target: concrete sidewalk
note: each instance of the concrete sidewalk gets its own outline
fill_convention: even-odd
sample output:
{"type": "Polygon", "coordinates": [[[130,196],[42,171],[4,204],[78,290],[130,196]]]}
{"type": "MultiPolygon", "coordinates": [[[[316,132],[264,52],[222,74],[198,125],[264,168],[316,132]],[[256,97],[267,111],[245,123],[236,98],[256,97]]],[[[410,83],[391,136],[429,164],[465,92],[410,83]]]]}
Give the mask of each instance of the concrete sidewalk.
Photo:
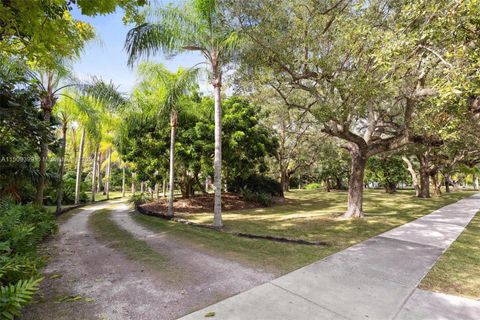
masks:
{"type": "Polygon", "coordinates": [[[480,302],[442,294],[428,292],[417,289],[418,284],[442,254],[461,233],[480,208],[480,193],[442,208],[428,215],[377,236],[324,259],[264,284],[181,318],[182,320],[203,319],[209,313],[216,313],[211,319],[246,319],[250,320],[293,319],[355,319],[436,320],[476,320],[480,319],[480,302]]]}

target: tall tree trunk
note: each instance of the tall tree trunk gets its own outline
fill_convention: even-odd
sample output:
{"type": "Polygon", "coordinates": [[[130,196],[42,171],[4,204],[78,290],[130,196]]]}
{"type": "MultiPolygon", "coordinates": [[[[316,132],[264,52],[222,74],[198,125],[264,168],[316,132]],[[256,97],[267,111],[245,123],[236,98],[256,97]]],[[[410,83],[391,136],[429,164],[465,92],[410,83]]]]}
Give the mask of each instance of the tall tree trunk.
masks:
{"type": "Polygon", "coordinates": [[[325,178],[325,188],[327,192],[330,192],[331,191],[331,187],[330,180],[328,177],[326,180],[325,178]]]}
{"type": "Polygon", "coordinates": [[[125,171],[125,165],[123,165],[122,168],[122,197],[125,197],[126,188],[125,187],[126,180],[125,171]]]}
{"type": "Polygon", "coordinates": [[[106,177],[105,187],[106,199],[109,200],[110,185],[111,179],[111,162],[112,150],[110,147],[108,150],[107,162],[106,177]]]}
{"type": "Polygon", "coordinates": [[[396,183],[388,182],[386,182],[384,186],[386,193],[391,194],[393,194],[397,192],[397,187],[396,183]]]}
{"type": "Polygon", "coordinates": [[[60,160],[59,177],[60,179],[57,191],[56,206],[56,214],[58,215],[62,209],[62,205],[64,184],[63,178],[64,174],[65,160],[66,147],[67,129],[67,124],[66,121],[63,125],[62,130],[62,138],[61,153],[60,160]]]}
{"type": "Polygon", "coordinates": [[[166,187],[167,189],[166,183],[166,179],[163,179],[162,182],[162,192],[164,199],[166,196],[166,187]]]}
{"type": "MultiPolygon", "coordinates": [[[[48,143],[42,139],[40,148],[39,171],[39,176],[38,181],[36,187],[36,194],[34,203],[38,205],[43,205],[43,200],[44,192],[46,181],[46,173],[48,153],[48,143]]],[[[49,107],[44,107],[44,121],[48,124],[51,118],[51,110],[53,106],[49,107]]],[[[41,106],[43,107],[43,101],[41,106]]]]}
{"type": "Polygon", "coordinates": [[[338,190],[341,190],[342,188],[342,179],[338,177],[336,177],[335,180],[336,180],[336,184],[335,188],[338,190]]]}
{"type": "Polygon", "coordinates": [[[419,198],[430,198],[430,191],[429,187],[430,183],[428,165],[428,159],[423,155],[419,156],[418,156],[420,163],[420,187],[419,198]]]}
{"type": "Polygon", "coordinates": [[[363,208],[363,190],[364,184],[363,182],[365,169],[368,158],[365,153],[361,151],[358,147],[354,147],[351,151],[352,160],[351,171],[349,182],[348,199],[348,207],[346,211],[343,216],[345,218],[360,217],[364,217],[363,208]]]}
{"type": "Polygon", "coordinates": [[[288,192],[289,190],[289,176],[287,170],[284,166],[282,166],[280,167],[281,173],[281,184],[283,192],[288,192]]]}
{"type": "Polygon", "coordinates": [[[445,190],[446,193],[450,193],[451,192],[450,187],[449,176],[448,174],[444,174],[444,178],[445,190]]]}
{"type": "Polygon", "coordinates": [[[76,176],[75,197],[75,204],[79,204],[80,202],[81,181],[82,175],[83,157],[85,134],[85,130],[83,127],[80,143],[78,156],[77,167],[76,176]]]}
{"type": "Polygon", "coordinates": [[[133,196],[136,192],[135,185],[135,174],[136,176],[135,172],[132,172],[131,175],[131,180],[132,178],[131,185],[131,192],[133,196]]]}
{"type": "Polygon", "coordinates": [[[78,157],[77,138],[77,132],[75,127],[72,127],[71,129],[71,133],[72,137],[71,140],[72,144],[73,156],[73,161],[75,161],[78,157]]]}
{"type": "Polygon", "coordinates": [[[437,172],[433,172],[429,174],[432,182],[432,187],[433,196],[437,197],[441,195],[440,182],[439,184],[438,178],[438,174],[437,172]]]}
{"type": "Polygon", "coordinates": [[[97,189],[96,183],[97,183],[96,179],[97,175],[98,165],[98,159],[99,147],[98,143],[97,143],[95,148],[93,160],[92,177],[91,196],[91,201],[92,203],[95,202],[95,198],[97,189]]]}
{"type": "Polygon", "coordinates": [[[216,65],[217,62],[212,65],[213,69],[214,106],[215,129],[214,134],[215,141],[214,164],[214,213],[213,226],[218,227],[223,227],[222,214],[222,194],[221,190],[222,180],[222,130],[222,112],[221,89],[222,83],[220,71],[216,65]]]}
{"type": "Polygon", "coordinates": [[[97,167],[97,182],[96,193],[100,192],[101,191],[102,183],[101,174],[102,156],[101,152],[98,152],[97,167]]]}
{"type": "Polygon", "coordinates": [[[474,190],[477,190],[475,191],[479,190],[479,179],[478,175],[474,174],[476,175],[473,175],[473,184],[474,190]]]}
{"type": "Polygon", "coordinates": [[[407,169],[409,172],[411,176],[412,180],[412,184],[415,190],[417,198],[418,196],[419,198],[420,190],[417,174],[414,168],[413,169],[413,165],[409,158],[405,157],[407,156],[402,156],[402,160],[407,164],[407,169]]]}
{"type": "Polygon", "coordinates": [[[174,202],[174,176],[175,144],[176,134],[177,118],[177,114],[174,110],[171,115],[171,132],[170,151],[169,174],[169,189],[168,206],[167,215],[173,218],[174,214],[173,206],[174,202]]]}

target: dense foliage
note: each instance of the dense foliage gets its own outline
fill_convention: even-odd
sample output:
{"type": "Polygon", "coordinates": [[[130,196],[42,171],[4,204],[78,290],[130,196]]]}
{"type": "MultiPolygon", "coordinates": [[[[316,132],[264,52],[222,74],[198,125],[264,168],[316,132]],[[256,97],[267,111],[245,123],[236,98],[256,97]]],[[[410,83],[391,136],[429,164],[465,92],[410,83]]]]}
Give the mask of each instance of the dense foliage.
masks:
{"type": "Polygon", "coordinates": [[[41,279],[39,268],[44,264],[44,259],[37,254],[37,247],[44,238],[56,231],[56,223],[52,214],[43,209],[30,205],[16,205],[11,201],[1,201],[0,207],[0,308],[2,317],[8,319],[13,319],[13,316],[19,315],[20,310],[25,304],[29,302],[38,288],[38,284],[41,279]]]}
{"type": "Polygon", "coordinates": [[[365,180],[367,182],[377,182],[383,187],[384,187],[387,193],[396,193],[397,185],[402,182],[405,183],[409,181],[410,177],[401,158],[397,156],[386,156],[384,157],[373,157],[368,160],[366,169],[365,180]]]}
{"type": "MultiPolygon", "coordinates": [[[[239,97],[231,97],[225,101],[224,106],[222,141],[225,152],[223,159],[225,171],[225,178],[227,185],[239,177],[245,179],[256,173],[265,172],[267,168],[266,161],[268,156],[272,155],[275,150],[277,143],[271,131],[260,123],[264,115],[246,100],[239,97]]],[[[180,189],[184,197],[192,196],[195,191],[205,191],[204,179],[213,175],[211,160],[214,148],[213,131],[213,100],[200,97],[194,92],[182,101],[183,107],[178,113],[178,119],[175,149],[175,165],[180,189]]],[[[126,124],[119,129],[117,144],[125,161],[131,163],[139,173],[141,181],[161,182],[159,178],[166,175],[168,164],[170,129],[168,125],[169,117],[158,117],[157,113],[149,111],[155,107],[149,104],[147,95],[123,115],[126,124]]]]}

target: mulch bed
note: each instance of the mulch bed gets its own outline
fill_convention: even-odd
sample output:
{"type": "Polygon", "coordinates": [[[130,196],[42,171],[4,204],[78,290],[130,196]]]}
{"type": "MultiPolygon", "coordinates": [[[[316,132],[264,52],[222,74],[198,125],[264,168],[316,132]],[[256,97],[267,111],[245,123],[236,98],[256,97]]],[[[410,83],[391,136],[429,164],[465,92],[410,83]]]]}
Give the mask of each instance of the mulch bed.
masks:
{"type": "MultiPolygon", "coordinates": [[[[207,195],[201,195],[189,198],[181,199],[175,199],[174,204],[174,211],[177,213],[196,213],[213,212],[214,206],[214,194],[209,194],[207,195]]],[[[222,196],[222,210],[227,211],[247,209],[257,208],[261,207],[261,205],[243,200],[239,195],[231,193],[224,193],[222,196]]],[[[140,207],[145,210],[156,213],[163,214],[167,213],[168,203],[168,199],[159,199],[152,202],[141,205],[140,207]]]]}
{"type": "MultiPolygon", "coordinates": [[[[156,201],[136,206],[136,210],[141,214],[153,216],[196,227],[206,228],[222,232],[231,234],[235,236],[253,239],[260,239],[278,242],[301,244],[305,245],[324,246],[332,245],[331,243],[323,241],[312,241],[301,239],[294,239],[283,237],[264,235],[251,234],[233,231],[222,228],[217,228],[207,224],[196,223],[182,218],[168,216],[166,215],[168,204],[168,199],[158,199],[156,201]]],[[[191,214],[209,212],[213,211],[214,203],[214,196],[210,194],[208,195],[197,196],[186,199],[176,199],[174,203],[174,209],[175,213],[186,213],[191,214]]],[[[261,205],[245,201],[238,195],[230,193],[222,194],[222,211],[248,209],[261,207],[261,205]]]]}

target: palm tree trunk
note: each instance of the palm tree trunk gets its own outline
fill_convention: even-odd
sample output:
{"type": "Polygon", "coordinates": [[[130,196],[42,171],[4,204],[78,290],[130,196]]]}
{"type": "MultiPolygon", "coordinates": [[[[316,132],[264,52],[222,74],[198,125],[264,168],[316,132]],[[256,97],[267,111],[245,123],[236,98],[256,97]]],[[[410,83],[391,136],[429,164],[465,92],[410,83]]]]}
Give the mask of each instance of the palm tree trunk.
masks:
{"type": "Polygon", "coordinates": [[[135,174],[133,171],[131,174],[131,181],[132,179],[131,186],[131,192],[133,196],[136,192],[135,185],[135,174]]]}
{"type": "Polygon", "coordinates": [[[101,191],[102,185],[101,169],[102,163],[102,156],[101,152],[99,152],[98,157],[98,162],[97,167],[98,165],[97,172],[97,190],[96,188],[97,193],[101,191]]]}
{"type": "Polygon", "coordinates": [[[85,136],[85,129],[82,129],[82,133],[80,142],[78,158],[77,167],[76,177],[75,198],[75,204],[79,204],[80,202],[80,195],[81,177],[82,173],[83,155],[84,144],[85,136]]]}
{"type": "MultiPolygon", "coordinates": [[[[39,168],[39,178],[36,187],[36,194],[34,203],[38,205],[43,205],[43,198],[46,180],[46,172],[48,152],[48,143],[42,140],[41,145],[40,153],[39,168]]],[[[50,121],[51,115],[51,111],[44,109],[44,121],[48,124],[50,121]]]]}
{"type": "Polygon", "coordinates": [[[60,179],[57,191],[56,208],[56,212],[57,216],[60,213],[62,204],[64,183],[63,182],[64,170],[65,158],[66,148],[67,128],[67,124],[66,121],[63,125],[62,130],[62,138],[61,155],[60,160],[59,177],[60,179]]]}
{"type": "Polygon", "coordinates": [[[122,168],[122,197],[125,197],[125,184],[126,180],[125,173],[125,165],[123,165],[122,168]]]}
{"type": "Polygon", "coordinates": [[[168,206],[167,215],[173,217],[174,215],[173,207],[174,199],[174,163],[175,143],[176,133],[177,119],[177,115],[174,110],[171,115],[171,133],[170,152],[169,175],[169,199],[168,206]]]}
{"type": "Polygon", "coordinates": [[[214,77],[213,81],[214,93],[214,110],[215,128],[214,135],[215,141],[214,150],[214,214],[213,225],[216,227],[223,227],[222,216],[222,209],[221,207],[222,203],[221,194],[222,177],[221,173],[222,167],[222,142],[221,138],[222,128],[222,122],[221,85],[221,75],[215,66],[213,72],[214,77]]]}
{"type": "Polygon", "coordinates": [[[95,148],[93,160],[92,177],[91,199],[91,202],[95,202],[96,190],[96,179],[98,167],[98,157],[99,145],[97,144],[95,148]]]}
{"type": "Polygon", "coordinates": [[[111,159],[112,151],[110,147],[108,150],[108,158],[106,174],[106,182],[105,186],[106,198],[108,201],[109,197],[110,186],[111,174],[111,159]]]}

